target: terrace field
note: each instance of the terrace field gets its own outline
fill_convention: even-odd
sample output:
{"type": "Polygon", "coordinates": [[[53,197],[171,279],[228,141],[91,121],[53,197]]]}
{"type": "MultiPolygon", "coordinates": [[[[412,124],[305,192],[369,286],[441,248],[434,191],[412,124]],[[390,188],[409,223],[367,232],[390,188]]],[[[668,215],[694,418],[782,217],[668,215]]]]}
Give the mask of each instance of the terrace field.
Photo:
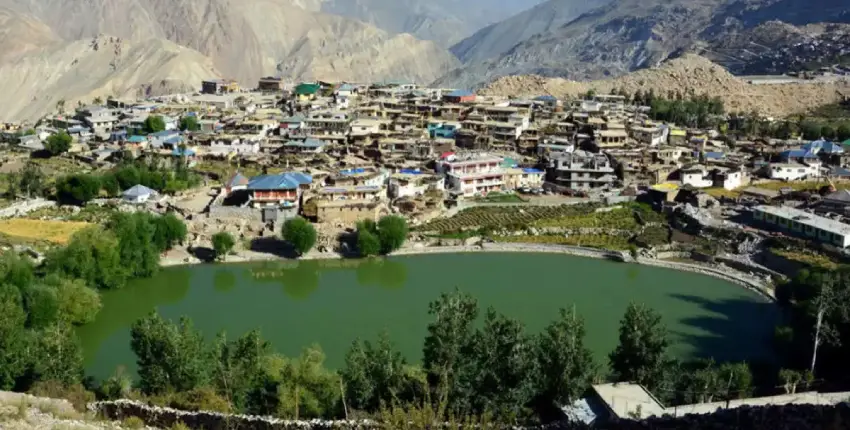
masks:
{"type": "Polygon", "coordinates": [[[92,225],[86,222],[60,221],[36,220],[30,219],[15,218],[0,221],[0,234],[10,237],[10,238],[36,242],[45,241],[60,244],[66,244],[75,232],[92,225]]]}

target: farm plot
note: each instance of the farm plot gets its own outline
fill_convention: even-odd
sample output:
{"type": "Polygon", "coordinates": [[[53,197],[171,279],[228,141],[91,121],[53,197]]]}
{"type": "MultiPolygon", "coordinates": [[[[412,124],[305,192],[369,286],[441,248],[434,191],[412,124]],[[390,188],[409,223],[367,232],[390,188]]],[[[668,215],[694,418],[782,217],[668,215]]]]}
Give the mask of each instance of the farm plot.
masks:
{"type": "Polygon", "coordinates": [[[0,233],[9,237],[35,241],[44,241],[61,244],[67,243],[71,236],[76,232],[92,224],[84,222],[54,221],[25,219],[21,218],[17,218],[0,221],[0,233]]]}
{"type": "Polygon", "coordinates": [[[536,206],[514,207],[478,207],[467,209],[450,218],[433,220],[417,230],[428,232],[447,233],[484,228],[499,229],[497,228],[515,227],[522,228],[530,225],[536,221],[546,219],[551,219],[592,213],[596,206],[589,205],[564,205],[560,206],[536,206]]]}

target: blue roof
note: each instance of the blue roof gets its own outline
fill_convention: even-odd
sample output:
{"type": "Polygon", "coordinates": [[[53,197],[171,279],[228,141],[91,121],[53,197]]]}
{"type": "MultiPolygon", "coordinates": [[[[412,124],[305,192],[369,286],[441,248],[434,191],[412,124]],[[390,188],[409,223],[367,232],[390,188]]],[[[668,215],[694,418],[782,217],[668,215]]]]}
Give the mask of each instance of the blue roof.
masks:
{"type": "Polygon", "coordinates": [[[172,155],[177,156],[193,156],[197,153],[192,149],[190,148],[182,149],[178,147],[175,147],[172,152],[172,155]]]}
{"type": "Polygon", "coordinates": [[[127,141],[131,143],[142,143],[147,141],[147,138],[144,136],[133,135],[128,138],[127,141]]]}
{"type": "Polygon", "coordinates": [[[174,145],[179,144],[183,142],[183,137],[178,135],[177,135],[166,138],[163,142],[165,143],[174,145]]]}
{"type": "Polygon", "coordinates": [[[417,175],[424,174],[424,173],[417,169],[400,169],[400,173],[404,174],[417,175]]]}
{"type": "Polygon", "coordinates": [[[351,168],[353,169],[348,169],[340,170],[339,173],[341,175],[352,175],[365,173],[367,171],[363,168],[351,168]]]}
{"type": "Polygon", "coordinates": [[[816,154],[822,151],[828,154],[836,154],[844,152],[844,148],[839,144],[820,139],[820,140],[813,141],[803,146],[802,149],[812,152],[816,154]]]}
{"type": "Polygon", "coordinates": [[[557,101],[557,98],[551,95],[544,95],[536,97],[533,99],[536,101],[552,102],[557,101]]]}
{"type": "Polygon", "coordinates": [[[448,97],[464,97],[473,96],[476,95],[472,92],[468,90],[455,90],[445,95],[448,97]]]}
{"type": "Polygon", "coordinates": [[[154,133],[148,135],[157,138],[167,138],[175,135],[179,135],[179,132],[174,130],[164,130],[166,131],[162,131],[154,133]]]}
{"type": "Polygon", "coordinates": [[[725,155],[724,153],[720,152],[706,152],[705,154],[705,158],[708,159],[722,159],[725,155]]]}
{"type": "Polygon", "coordinates": [[[787,150],[780,153],[780,157],[785,159],[792,158],[817,158],[816,152],[811,150],[801,149],[797,149],[793,150],[787,150]]]}
{"type": "Polygon", "coordinates": [[[521,170],[525,173],[534,174],[544,173],[543,171],[538,169],[532,168],[524,168],[521,170]]]}
{"type": "Polygon", "coordinates": [[[226,184],[227,187],[242,186],[246,186],[249,184],[250,180],[239,172],[235,173],[226,184]]]}
{"type": "Polygon", "coordinates": [[[247,186],[247,190],[266,190],[289,189],[295,189],[302,185],[312,183],[312,176],[298,172],[292,172],[290,173],[283,173],[275,175],[263,175],[251,178],[247,186]]]}
{"type": "Polygon", "coordinates": [[[338,91],[351,91],[355,89],[356,88],[352,85],[346,83],[339,86],[338,91]]]}
{"type": "Polygon", "coordinates": [[[312,138],[308,138],[303,141],[294,141],[294,140],[286,142],[283,146],[290,147],[299,147],[316,148],[324,146],[328,144],[327,142],[312,138]]]}
{"type": "Polygon", "coordinates": [[[830,174],[831,176],[844,177],[850,177],[850,170],[847,169],[842,167],[832,167],[830,170],[830,174]]]}

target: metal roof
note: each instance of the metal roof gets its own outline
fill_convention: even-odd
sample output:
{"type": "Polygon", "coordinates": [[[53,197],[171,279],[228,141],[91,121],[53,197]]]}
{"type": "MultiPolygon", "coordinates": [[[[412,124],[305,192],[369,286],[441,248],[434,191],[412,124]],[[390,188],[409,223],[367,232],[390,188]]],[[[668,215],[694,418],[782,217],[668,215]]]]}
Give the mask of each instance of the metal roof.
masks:
{"type": "Polygon", "coordinates": [[[767,214],[773,215],[783,219],[795,221],[803,225],[811,227],[832,233],[846,236],[850,235],[850,225],[801,210],[785,206],[775,206],[761,205],[754,208],[754,210],[767,214]]]}
{"type": "Polygon", "coordinates": [[[135,185],[122,193],[124,197],[138,197],[146,195],[152,195],[156,193],[156,191],[147,187],[143,185],[135,185]]]}
{"type": "Polygon", "coordinates": [[[247,190],[266,190],[289,189],[295,189],[302,185],[312,183],[312,177],[306,174],[298,172],[292,172],[290,173],[283,173],[275,175],[263,175],[252,178],[247,185],[247,190]]]}
{"type": "Polygon", "coordinates": [[[466,97],[472,96],[476,95],[472,92],[468,90],[455,90],[445,95],[448,97],[466,97]]]}

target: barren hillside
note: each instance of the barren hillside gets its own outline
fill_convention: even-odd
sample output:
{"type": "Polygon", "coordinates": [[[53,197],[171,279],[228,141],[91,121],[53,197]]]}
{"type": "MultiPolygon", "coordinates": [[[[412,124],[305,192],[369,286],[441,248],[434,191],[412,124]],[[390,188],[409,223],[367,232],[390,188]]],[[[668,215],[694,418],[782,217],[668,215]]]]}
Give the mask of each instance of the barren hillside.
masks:
{"type": "Polygon", "coordinates": [[[40,19],[66,40],[76,40],[104,33],[135,41],[157,38],[163,38],[210,56],[219,70],[249,85],[262,75],[277,74],[279,68],[287,78],[296,79],[311,77],[334,79],[344,70],[350,79],[365,80],[375,77],[412,79],[421,82],[430,81],[458,64],[453,56],[433,43],[402,35],[394,35],[363,22],[303,9],[299,5],[313,9],[318,5],[314,1],[278,0],[100,0],[77,1],[56,0],[0,0],[0,6],[27,13],[40,19]],[[365,63],[359,59],[369,56],[365,63]],[[420,57],[427,55],[427,62],[420,57]]]}
{"type": "Polygon", "coordinates": [[[124,42],[113,36],[101,36],[96,38],[71,42],[61,42],[36,51],[31,51],[13,61],[0,64],[0,91],[7,102],[0,104],[0,120],[33,120],[55,109],[58,101],[65,100],[65,106],[69,109],[81,101],[88,104],[94,97],[152,95],[195,90],[201,80],[220,76],[209,58],[197,52],[162,39],[151,39],[135,42],[124,42]]]}
{"type": "Polygon", "coordinates": [[[8,58],[15,57],[30,51],[38,49],[61,40],[48,26],[33,17],[6,9],[0,9],[0,62],[8,58]]]}
{"type": "Polygon", "coordinates": [[[756,111],[764,115],[781,116],[803,112],[820,105],[840,100],[839,93],[850,94],[850,82],[765,85],[753,85],[733,76],[721,67],[702,57],[690,54],[665,63],[658,67],[639,71],[613,79],[579,82],[558,78],[547,78],[539,76],[509,76],[500,78],[481,89],[480,94],[499,94],[511,96],[533,96],[549,94],[561,97],[573,97],[583,94],[592,89],[604,93],[617,89],[623,89],[630,93],[652,90],[658,95],[666,95],[671,91],[719,96],[724,100],[727,111],[756,111]]]}

